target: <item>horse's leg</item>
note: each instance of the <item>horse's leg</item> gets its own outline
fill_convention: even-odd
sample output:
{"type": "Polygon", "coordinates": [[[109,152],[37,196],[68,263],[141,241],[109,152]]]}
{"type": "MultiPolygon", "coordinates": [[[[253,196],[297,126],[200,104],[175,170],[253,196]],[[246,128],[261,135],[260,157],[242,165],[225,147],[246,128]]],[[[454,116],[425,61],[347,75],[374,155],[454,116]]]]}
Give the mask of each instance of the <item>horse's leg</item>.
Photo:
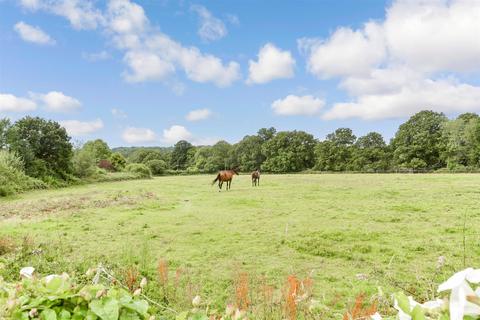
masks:
{"type": "Polygon", "coordinates": [[[260,176],[256,179],[259,180],[257,182],[259,187],[260,183],[260,176]]]}

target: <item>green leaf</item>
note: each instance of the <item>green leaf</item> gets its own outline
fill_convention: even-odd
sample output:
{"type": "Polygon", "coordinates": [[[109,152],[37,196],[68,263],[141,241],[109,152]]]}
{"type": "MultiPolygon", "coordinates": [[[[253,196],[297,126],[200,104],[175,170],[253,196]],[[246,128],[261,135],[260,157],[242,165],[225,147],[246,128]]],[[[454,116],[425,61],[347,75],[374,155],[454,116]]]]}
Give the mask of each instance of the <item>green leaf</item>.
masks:
{"type": "Polygon", "coordinates": [[[129,310],[122,310],[121,314],[120,315],[119,320],[141,320],[140,316],[136,312],[129,310]]]}
{"type": "Polygon", "coordinates": [[[410,304],[408,298],[402,293],[400,292],[394,295],[397,301],[398,305],[402,310],[404,312],[408,314],[409,315],[411,315],[410,304]]]}
{"type": "Polygon", "coordinates": [[[424,314],[423,310],[420,305],[416,305],[413,309],[411,313],[412,319],[413,320],[426,320],[426,318],[424,314]]]}
{"type": "Polygon", "coordinates": [[[57,320],[57,315],[54,310],[50,309],[44,309],[40,314],[40,319],[45,320],[57,320]]]}
{"type": "Polygon", "coordinates": [[[95,300],[90,302],[89,306],[91,311],[97,315],[100,319],[105,320],[117,320],[119,315],[119,306],[118,301],[109,297],[107,297],[100,300],[95,300]]]}
{"type": "Polygon", "coordinates": [[[136,300],[122,305],[124,306],[124,307],[137,312],[138,313],[142,315],[145,315],[148,311],[148,304],[146,301],[142,300],[136,300]]]}
{"type": "Polygon", "coordinates": [[[59,316],[58,319],[61,320],[67,320],[71,319],[71,313],[66,310],[62,310],[59,312],[59,316]]]}

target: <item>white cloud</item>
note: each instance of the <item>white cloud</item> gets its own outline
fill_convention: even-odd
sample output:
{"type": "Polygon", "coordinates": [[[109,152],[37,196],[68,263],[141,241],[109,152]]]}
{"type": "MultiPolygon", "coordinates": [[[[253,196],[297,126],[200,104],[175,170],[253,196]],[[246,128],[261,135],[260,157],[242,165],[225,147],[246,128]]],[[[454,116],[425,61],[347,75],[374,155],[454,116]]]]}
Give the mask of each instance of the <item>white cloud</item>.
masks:
{"type": "Polygon", "coordinates": [[[174,125],[169,128],[163,130],[163,140],[164,142],[169,144],[173,144],[181,140],[189,140],[192,138],[192,134],[184,127],[179,125],[174,125]]]}
{"type": "Polygon", "coordinates": [[[104,23],[104,19],[101,11],[96,8],[95,7],[93,2],[89,0],[21,0],[20,3],[24,8],[32,10],[43,10],[66,18],[74,28],[78,30],[87,29],[95,29],[100,25],[104,23]]]}
{"type": "Polygon", "coordinates": [[[476,87],[468,84],[459,83],[453,79],[445,79],[439,80],[423,79],[415,82],[403,85],[395,91],[388,90],[383,93],[372,93],[359,96],[356,101],[352,102],[337,103],[322,116],[325,120],[338,119],[344,119],[354,117],[365,119],[378,119],[398,117],[406,117],[422,110],[429,109],[441,112],[449,113],[454,112],[472,112],[480,110],[480,87],[476,87]]]}
{"type": "Polygon", "coordinates": [[[173,64],[160,58],[160,56],[152,52],[128,51],[123,59],[130,68],[130,72],[124,73],[125,80],[129,82],[140,82],[152,80],[159,80],[164,79],[175,71],[173,64]]]}
{"type": "Polygon", "coordinates": [[[0,112],[24,112],[36,110],[37,106],[35,102],[29,99],[25,98],[17,97],[11,94],[4,94],[0,93],[0,112]]]}
{"type": "Polygon", "coordinates": [[[387,16],[383,26],[388,49],[394,59],[405,62],[409,66],[417,70],[434,71],[448,71],[469,72],[480,71],[480,9],[480,1],[462,0],[408,1],[395,1],[387,11],[387,16]]]}
{"type": "Polygon", "coordinates": [[[423,109],[428,109],[448,113],[456,113],[468,111],[480,111],[480,87],[460,81],[480,72],[480,2],[467,0],[422,0],[418,1],[404,0],[396,0],[388,7],[385,21],[368,22],[361,29],[355,30],[344,27],[338,29],[327,39],[299,39],[299,49],[307,53],[308,57],[307,70],[320,78],[340,77],[339,87],[345,90],[351,97],[350,101],[336,103],[323,115],[323,119],[343,119],[355,117],[365,119],[378,119],[409,116],[423,109]]]}
{"type": "Polygon", "coordinates": [[[338,76],[356,75],[368,73],[371,68],[377,66],[384,60],[386,53],[381,27],[375,23],[367,23],[363,29],[355,31],[349,28],[340,28],[335,31],[328,40],[323,40],[303,38],[298,41],[300,50],[308,54],[307,68],[309,72],[323,79],[338,76]]]}
{"type": "Polygon", "coordinates": [[[271,106],[275,113],[279,115],[312,115],[318,113],[325,104],[324,100],[314,97],[310,95],[300,96],[293,95],[289,95],[283,99],[279,99],[273,102],[271,106]]]}
{"type": "Polygon", "coordinates": [[[40,7],[41,3],[41,0],[20,0],[20,2],[21,6],[27,9],[32,10],[36,10],[40,7]]]}
{"type": "Polygon", "coordinates": [[[127,117],[127,115],[123,110],[115,108],[112,108],[111,111],[112,114],[115,118],[120,119],[126,119],[127,117]]]}
{"type": "Polygon", "coordinates": [[[157,140],[157,137],[154,131],[150,130],[152,129],[144,128],[129,127],[124,130],[122,137],[125,142],[134,144],[138,143],[142,143],[153,142],[157,140]]]}
{"type": "Polygon", "coordinates": [[[288,51],[283,51],[279,49],[272,43],[268,43],[260,49],[258,56],[258,61],[249,60],[249,77],[246,83],[265,83],[275,79],[286,78],[290,78],[294,76],[295,61],[290,52],[288,51]]]}
{"type": "Polygon", "coordinates": [[[99,52],[88,53],[84,52],[82,54],[82,58],[88,61],[93,62],[102,61],[111,58],[111,56],[107,51],[103,50],[99,52]]]}
{"type": "Polygon", "coordinates": [[[203,109],[199,109],[193,110],[188,113],[186,117],[186,120],[191,121],[198,121],[207,119],[211,116],[212,112],[209,109],[205,108],[203,109]]]}
{"type": "Polygon", "coordinates": [[[77,120],[70,120],[60,121],[59,123],[66,129],[68,134],[72,136],[81,136],[90,134],[96,132],[104,127],[103,121],[100,119],[95,119],[97,120],[89,121],[85,122],[77,120]]]}
{"type": "Polygon", "coordinates": [[[55,112],[69,112],[77,109],[81,107],[81,102],[73,97],[68,96],[61,92],[57,91],[51,91],[45,94],[41,94],[31,93],[31,97],[36,100],[40,101],[48,111],[55,112]]]}
{"type": "Polygon", "coordinates": [[[219,19],[213,16],[211,12],[207,10],[204,6],[198,5],[192,5],[191,8],[200,18],[200,25],[198,33],[202,40],[207,41],[213,41],[218,40],[226,36],[228,32],[224,23],[219,19]]]}
{"type": "Polygon", "coordinates": [[[163,81],[168,85],[168,77],[173,75],[177,68],[184,71],[188,79],[201,83],[213,83],[219,87],[225,87],[230,85],[241,77],[239,63],[232,61],[224,63],[219,57],[201,52],[196,46],[187,47],[176,41],[160,31],[157,27],[151,25],[149,20],[141,6],[129,0],[109,0],[104,13],[94,6],[94,0],[38,0],[35,5],[30,1],[24,0],[22,5],[27,8],[41,10],[60,15],[68,19],[73,27],[77,29],[94,29],[100,26],[116,48],[124,52],[124,59],[127,69],[123,74],[125,80],[131,82],[156,81],[163,81]]]}
{"type": "Polygon", "coordinates": [[[22,21],[15,24],[14,29],[20,36],[24,41],[30,42],[43,45],[51,45],[55,44],[55,40],[54,40],[46,33],[38,27],[30,25],[22,21]]]}

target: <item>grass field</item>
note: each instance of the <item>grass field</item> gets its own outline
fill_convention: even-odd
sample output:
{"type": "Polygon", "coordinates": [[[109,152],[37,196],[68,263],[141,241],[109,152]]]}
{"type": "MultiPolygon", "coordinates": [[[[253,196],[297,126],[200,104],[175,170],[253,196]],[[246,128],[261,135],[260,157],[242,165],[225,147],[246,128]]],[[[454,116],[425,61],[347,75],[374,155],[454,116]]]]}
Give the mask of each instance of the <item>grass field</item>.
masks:
{"type": "MultiPolygon", "coordinates": [[[[283,286],[287,276],[292,273],[302,277],[311,274],[314,281],[314,295],[332,313],[341,312],[361,291],[373,296],[380,286],[385,295],[402,289],[413,294],[420,300],[430,297],[437,284],[465,265],[480,267],[480,249],[477,228],[480,221],[480,175],[472,174],[388,175],[346,174],[300,175],[263,175],[260,187],[252,188],[247,175],[235,177],[230,191],[218,192],[217,187],[209,185],[214,176],[171,176],[145,180],[94,184],[63,189],[33,192],[0,201],[0,235],[20,239],[27,235],[45,254],[30,255],[10,264],[30,263],[43,273],[66,271],[82,271],[101,262],[113,270],[134,264],[147,276],[154,277],[158,259],[163,258],[169,261],[171,272],[180,267],[190,271],[195,290],[213,304],[220,305],[233,298],[232,283],[239,271],[248,272],[253,282],[261,278],[278,287],[283,286]],[[446,264],[437,270],[438,256],[446,257],[446,264]]],[[[4,268],[0,273],[7,278],[17,274],[4,268]]]]}

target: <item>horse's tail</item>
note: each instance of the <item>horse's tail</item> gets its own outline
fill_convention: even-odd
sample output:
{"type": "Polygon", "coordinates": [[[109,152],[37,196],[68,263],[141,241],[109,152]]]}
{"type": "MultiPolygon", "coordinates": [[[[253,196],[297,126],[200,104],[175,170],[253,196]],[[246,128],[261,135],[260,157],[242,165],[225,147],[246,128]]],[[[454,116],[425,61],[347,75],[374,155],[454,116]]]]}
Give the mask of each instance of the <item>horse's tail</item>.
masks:
{"type": "Polygon", "coordinates": [[[213,180],[212,185],[216,183],[214,182],[217,182],[220,178],[220,174],[218,174],[216,178],[213,180]]]}

